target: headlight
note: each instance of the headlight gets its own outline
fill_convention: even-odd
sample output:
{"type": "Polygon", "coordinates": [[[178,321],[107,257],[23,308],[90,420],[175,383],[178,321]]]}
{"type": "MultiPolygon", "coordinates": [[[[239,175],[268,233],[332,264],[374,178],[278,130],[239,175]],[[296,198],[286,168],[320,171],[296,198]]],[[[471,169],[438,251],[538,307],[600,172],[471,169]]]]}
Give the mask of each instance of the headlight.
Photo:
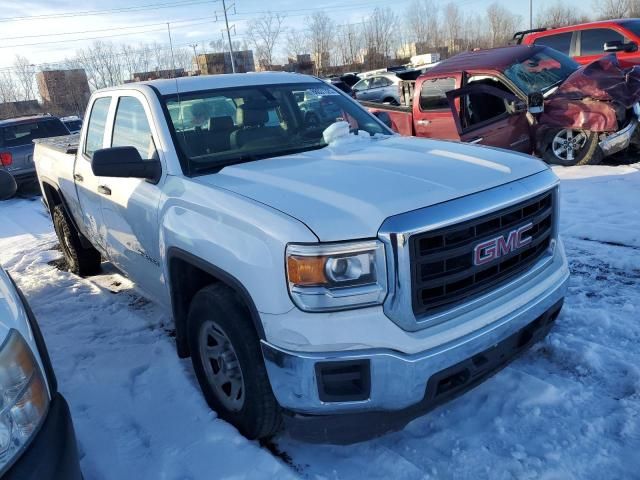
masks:
{"type": "Polygon", "coordinates": [[[0,474],[7,468],[27,444],[31,437],[38,428],[45,416],[49,403],[49,399],[43,376],[30,348],[18,331],[12,329],[0,349],[0,474]]]}
{"type": "Polygon", "coordinates": [[[376,240],[347,243],[308,245],[288,245],[286,253],[286,261],[289,290],[293,300],[300,309],[307,311],[328,311],[376,305],[382,303],[386,294],[386,267],[383,243],[376,240]]]}

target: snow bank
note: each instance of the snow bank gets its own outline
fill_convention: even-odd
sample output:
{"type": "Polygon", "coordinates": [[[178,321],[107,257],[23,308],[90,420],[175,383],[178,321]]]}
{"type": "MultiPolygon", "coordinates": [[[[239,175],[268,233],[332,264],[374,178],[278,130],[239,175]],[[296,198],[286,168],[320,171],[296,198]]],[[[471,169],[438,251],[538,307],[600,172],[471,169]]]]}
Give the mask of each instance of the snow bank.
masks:
{"type": "Polygon", "coordinates": [[[530,479],[637,478],[640,467],[640,247],[640,170],[635,167],[601,167],[556,168],[562,180],[561,225],[573,275],[564,309],[549,337],[494,377],[458,399],[411,423],[404,431],[348,447],[301,444],[284,434],[276,439],[277,447],[290,457],[294,470],[217,418],[205,404],[189,363],[177,358],[168,314],[141,298],[126,279],[111,271],[85,281],[47,264],[61,255],[51,248],[57,243],[39,201],[17,200],[0,203],[0,260],[22,287],[42,325],[62,391],[70,403],[80,445],[86,480],[128,479],[293,478],[299,474],[309,479],[530,479]]]}

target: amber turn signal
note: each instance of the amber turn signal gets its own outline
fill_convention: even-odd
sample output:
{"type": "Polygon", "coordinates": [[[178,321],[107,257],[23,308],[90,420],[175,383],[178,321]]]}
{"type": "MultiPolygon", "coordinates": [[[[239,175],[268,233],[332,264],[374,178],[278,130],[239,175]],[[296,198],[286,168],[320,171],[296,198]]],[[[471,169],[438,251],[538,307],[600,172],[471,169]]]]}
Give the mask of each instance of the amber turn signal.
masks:
{"type": "Polygon", "coordinates": [[[298,256],[292,255],[287,258],[288,279],[291,284],[303,286],[323,285],[327,283],[327,278],[325,272],[325,268],[327,257],[313,256],[298,256]]]}

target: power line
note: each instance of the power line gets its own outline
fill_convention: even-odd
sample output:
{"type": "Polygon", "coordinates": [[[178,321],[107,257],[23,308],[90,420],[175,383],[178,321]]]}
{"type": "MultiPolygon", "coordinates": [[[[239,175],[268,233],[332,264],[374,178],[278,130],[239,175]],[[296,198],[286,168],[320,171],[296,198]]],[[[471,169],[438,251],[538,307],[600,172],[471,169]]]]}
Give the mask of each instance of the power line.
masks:
{"type": "MultiPolygon", "coordinates": [[[[120,36],[135,35],[139,34],[166,30],[166,27],[164,28],[159,28],[140,31],[106,35],[94,37],[86,37],[74,39],[58,40],[42,42],[36,42],[24,44],[0,45],[0,49],[31,46],[42,45],[77,42],[82,41],[116,37],[120,36]]],[[[210,23],[210,21],[205,22],[198,22],[185,25],[178,25],[173,28],[182,28],[210,23]]],[[[166,25],[166,22],[162,24],[166,25]]]]}
{"type": "MultiPolygon", "coordinates": [[[[78,34],[102,32],[108,31],[129,29],[140,28],[144,28],[153,26],[166,25],[166,22],[160,22],[158,23],[148,24],[127,26],[111,27],[103,29],[99,29],[80,31],[67,32],[43,34],[21,36],[17,37],[4,37],[0,38],[0,41],[13,40],[32,38],[72,35],[78,34]]],[[[217,16],[212,16],[208,17],[200,17],[196,20],[211,19],[217,19],[217,16]]],[[[192,21],[197,19],[187,19],[183,20],[175,20],[171,23],[179,22],[192,21]]],[[[48,44],[52,42],[44,42],[48,44]]],[[[77,39],[72,39],[73,41],[77,39]]]]}
{"type": "Polygon", "coordinates": [[[99,15],[106,14],[129,13],[129,12],[163,8],[171,8],[196,5],[205,4],[210,4],[219,2],[221,0],[188,0],[181,2],[159,3],[117,8],[111,9],[65,12],[50,14],[27,16],[5,17],[0,17],[0,22],[17,21],[23,21],[43,19],[62,18],[99,15]]]}

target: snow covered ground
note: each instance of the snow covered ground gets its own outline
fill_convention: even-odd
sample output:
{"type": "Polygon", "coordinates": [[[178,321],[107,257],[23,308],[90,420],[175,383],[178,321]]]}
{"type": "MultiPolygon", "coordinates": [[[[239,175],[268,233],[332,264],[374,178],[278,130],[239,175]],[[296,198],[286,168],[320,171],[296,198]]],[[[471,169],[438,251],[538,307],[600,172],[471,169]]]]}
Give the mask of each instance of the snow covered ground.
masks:
{"type": "Polygon", "coordinates": [[[640,164],[629,166],[576,167],[556,170],[562,180],[562,229],[573,276],[564,309],[549,337],[494,377],[467,394],[408,425],[406,430],[353,446],[309,445],[295,441],[284,434],[275,439],[276,456],[255,442],[249,442],[207,408],[188,361],[177,359],[170,320],[167,314],[137,294],[129,281],[107,267],[102,275],[84,280],[55,268],[61,256],[51,224],[38,199],[16,199],[0,203],[0,263],[11,272],[32,305],[45,335],[62,391],[71,405],[86,480],[255,478],[367,479],[480,478],[503,479],[640,478],[640,239],[640,164]]]}

